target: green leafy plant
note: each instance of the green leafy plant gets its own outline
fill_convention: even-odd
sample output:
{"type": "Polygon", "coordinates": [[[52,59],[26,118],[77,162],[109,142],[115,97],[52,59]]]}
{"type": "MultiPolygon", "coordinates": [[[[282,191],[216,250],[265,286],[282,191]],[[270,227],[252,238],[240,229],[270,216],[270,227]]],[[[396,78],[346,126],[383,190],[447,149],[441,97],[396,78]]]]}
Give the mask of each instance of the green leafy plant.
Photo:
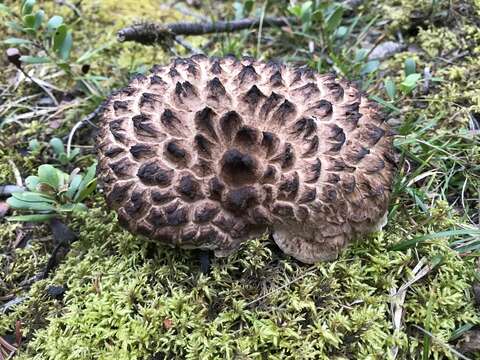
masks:
{"type": "Polygon", "coordinates": [[[7,199],[7,202],[12,208],[29,212],[29,214],[9,217],[8,220],[13,221],[25,221],[36,222],[47,221],[59,215],[77,211],[81,211],[86,210],[86,206],[82,203],[87,197],[91,195],[96,188],[97,181],[95,176],[96,170],[96,164],[91,165],[87,170],[85,174],[81,175],[78,168],[74,169],[70,174],[65,173],[49,164],[44,164],[39,167],[36,176],[30,176],[26,178],[25,182],[28,191],[13,193],[11,197],[7,199]]]}
{"type": "MultiPolygon", "coordinates": [[[[28,64],[51,63],[56,64],[65,71],[70,71],[69,58],[73,43],[73,30],[66,24],[61,16],[55,15],[47,19],[45,13],[42,9],[34,10],[36,2],[35,0],[22,0],[20,8],[20,14],[14,14],[13,11],[6,11],[13,18],[5,23],[10,28],[21,33],[21,37],[10,37],[3,41],[4,43],[12,46],[27,47],[30,51],[35,49],[37,54],[31,55],[21,55],[20,62],[28,64]]],[[[4,13],[6,8],[3,8],[4,13]]]]}
{"type": "Polygon", "coordinates": [[[60,164],[65,165],[73,161],[76,156],[80,153],[80,149],[79,148],[75,148],[68,154],[65,150],[65,146],[60,138],[54,138],[51,139],[49,143],[55,155],[60,163],[60,164]]]}

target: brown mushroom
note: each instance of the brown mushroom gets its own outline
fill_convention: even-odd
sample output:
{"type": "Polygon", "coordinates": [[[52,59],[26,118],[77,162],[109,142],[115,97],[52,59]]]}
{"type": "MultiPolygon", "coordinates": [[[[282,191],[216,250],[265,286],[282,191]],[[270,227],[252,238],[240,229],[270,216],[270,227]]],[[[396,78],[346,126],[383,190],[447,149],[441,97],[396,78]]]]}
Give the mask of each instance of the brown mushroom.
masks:
{"type": "Polygon", "coordinates": [[[98,144],[99,176],[103,184],[108,205],[117,210],[120,222],[131,231],[173,246],[214,250],[217,256],[227,256],[247,239],[271,229],[275,241],[284,252],[306,263],[337,258],[339,250],[355,236],[375,230],[387,210],[395,166],[391,134],[375,106],[350,83],[331,74],[321,75],[307,68],[293,68],[277,62],[262,62],[247,58],[238,60],[233,57],[213,58],[197,55],[188,58],[175,59],[170,65],[153,67],[151,75],[135,77],[126,88],[113,94],[104,107],[98,144]]]}

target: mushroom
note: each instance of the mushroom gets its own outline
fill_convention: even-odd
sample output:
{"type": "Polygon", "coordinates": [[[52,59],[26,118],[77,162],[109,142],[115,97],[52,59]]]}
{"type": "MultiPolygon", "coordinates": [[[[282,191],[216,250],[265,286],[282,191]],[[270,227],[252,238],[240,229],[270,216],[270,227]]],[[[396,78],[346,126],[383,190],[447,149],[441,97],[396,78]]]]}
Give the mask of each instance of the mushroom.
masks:
{"type": "Polygon", "coordinates": [[[108,206],[117,211],[120,223],[131,231],[173,246],[214,250],[216,256],[228,256],[246,240],[271,229],[274,240],[282,251],[305,263],[335,259],[340,249],[354,237],[377,229],[387,210],[395,167],[392,135],[376,107],[350,82],[336,79],[333,74],[321,75],[307,68],[295,68],[275,61],[263,62],[248,58],[209,58],[203,55],[195,55],[189,58],[178,58],[166,66],[155,66],[149,76],[138,75],[124,88],[112,94],[102,110],[101,127],[98,138],[99,176],[105,192],[108,206]]]}

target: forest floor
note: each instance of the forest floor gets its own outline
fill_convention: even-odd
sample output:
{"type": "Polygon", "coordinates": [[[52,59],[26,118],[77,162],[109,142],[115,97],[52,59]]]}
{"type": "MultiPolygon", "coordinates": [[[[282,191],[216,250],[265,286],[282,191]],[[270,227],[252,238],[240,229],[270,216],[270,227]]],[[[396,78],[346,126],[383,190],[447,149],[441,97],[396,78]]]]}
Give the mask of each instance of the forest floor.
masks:
{"type": "Polygon", "coordinates": [[[35,175],[40,165],[51,164],[68,174],[78,167],[82,173],[95,162],[95,118],[75,132],[71,143],[78,155],[70,158],[51,145],[51,138],[67,139],[75,125],[95,110],[110,92],[125,85],[133,74],[147,72],[155,63],[165,63],[173,56],[189,56],[193,47],[211,56],[248,55],[264,60],[278,58],[290,63],[309,66],[321,72],[332,71],[355,82],[385,109],[387,121],[396,132],[395,143],[400,160],[386,228],[351,244],[336,261],[306,266],[281,253],[268,236],[251,240],[229,258],[212,259],[211,272],[202,274],[197,252],[161,247],[122,230],[99,190],[83,200],[87,210],[68,213],[60,218],[77,236],[77,241],[61,243],[70,233],[52,232],[46,223],[9,221],[7,217],[27,213],[13,209],[0,197],[0,359],[201,359],[480,359],[480,275],[477,260],[480,249],[480,2],[476,0],[443,1],[375,0],[336,2],[235,1],[197,1],[178,2],[138,1],[42,1],[32,6],[33,15],[43,8],[46,20],[57,14],[63,17],[65,37],[50,44],[46,21],[35,30],[24,30],[21,25],[35,20],[28,8],[34,1],[0,3],[1,50],[16,48],[25,56],[21,66],[30,78],[19,71],[12,56],[0,59],[0,185],[23,186],[28,175],[35,175]],[[184,38],[191,45],[172,44],[152,46],[117,41],[116,31],[135,22],[149,20],[161,22],[218,20],[262,16],[297,16],[299,23],[282,29],[259,27],[233,33],[184,38]],[[73,32],[70,55],[68,51],[68,30],[73,32]],[[46,265],[50,271],[42,276],[46,265]]]}

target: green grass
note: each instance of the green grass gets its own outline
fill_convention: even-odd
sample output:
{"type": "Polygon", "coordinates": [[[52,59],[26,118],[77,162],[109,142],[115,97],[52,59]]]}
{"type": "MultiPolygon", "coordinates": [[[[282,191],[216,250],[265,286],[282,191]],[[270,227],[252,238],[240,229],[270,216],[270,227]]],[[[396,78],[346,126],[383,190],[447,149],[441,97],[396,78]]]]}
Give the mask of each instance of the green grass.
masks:
{"type": "MultiPolygon", "coordinates": [[[[80,238],[49,278],[28,285],[28,280],[43,269],[54,246],[47,227],[0,223],[0,308],[11,298],[22,297],[22,301],[0,316],[0,336],[10,339],[18,319],[24,336],[17,357],[27,359],[142,359],[147,358],[226,359],[389,359],[397,348],[397,359],[454,359],[459,339],[480,324],[471,286],[479,276],[475,262],[479,254],[480,125],[480,64],[480,32],[477,24],[480,8],[479,2],[419,1],[407,0],[367,1],[352,14],[327,1],[320,7],[287,8],[283,1],[222,3],[213,0],[199,12],[211,18],[254,15],[297,15],[303,20],[292,32],[263,28],[260,36],[257,30],[187,40],[210,55],[254,55],[260,59],[279,58],[292,63],[306,64],[319,71],[334,71],[354,81],[383,106],[389,122],[397,133],[395,143],[401,159],[386,229],[354,243],[335,262],[305,266],[285,256],[267,238],[253,239],[228,259],[215,259],[210,275],[200,275],[196,253],[159,247],[120,228],[113,213],[107,210],[101,194],[86,202],[89,212],[68,217],[68,223],[80,238]],[[399,34],[418,51],[404,51],[377,63],[367,59],[368,49],[381,36],[395,42],[399,34]],[[45,291],[52,284],[67,286],[63,299],[52,299],[45,291]],[[400,328],[394,326],[392,304],[398,300],[401,304],[400,328]],[[422,74],[411,89],[405,83],[410,72],[422,74]],[[20,236],[27,236],[24,249],[13,246],[20,236]],[[385,87],[386,79],[391,79],[389,93],[385,87]],[[424,77],[427,66],[433,79],[424,77]],[[405,292],[392,297],[404,285],[405,292]]],[[[115,42],[116,29],[141,18],[172,22],[186,16],[177,10],[158,11],[156,2],[82,2],[79,18],[70,8],[47,1],[41,4],[48,14],[61,14],[73,29],[72,58],[82,60],[72,66],[76,72],[86,63],[91,65],[88,75],[77,77],[62,75],[53,64],[27,65],[34,76],[74,95],[51,109],[41,104],[45,94],[26,80],[12,86],[16,69],[4,61],[0,79],[0,184],[15,184],[14,167],[24,179],[35,172],[39,165],[53,163],[69,174],[76,165],[84,169],[94,160],[90,126],[79,131],[72,142],[82,151],[73,163],[61,164],[48,144],[53,137],[66,138],[73,126],[93,109],[109,92],[125,83],[132,72],[145,71],[154,63],[167,62],[168,55],[158,48],[115,42]],[[36,139],[41,146],[37,152],[28,151],[30,141],[36,139]]],[[[20,35],[0,24],[9,37],[20,35]]],[[[186,55],[186,50],[178,46],[174,52],[186,55]]],[[[473,359],[477,354],[464,354],[473,359]]]]}

